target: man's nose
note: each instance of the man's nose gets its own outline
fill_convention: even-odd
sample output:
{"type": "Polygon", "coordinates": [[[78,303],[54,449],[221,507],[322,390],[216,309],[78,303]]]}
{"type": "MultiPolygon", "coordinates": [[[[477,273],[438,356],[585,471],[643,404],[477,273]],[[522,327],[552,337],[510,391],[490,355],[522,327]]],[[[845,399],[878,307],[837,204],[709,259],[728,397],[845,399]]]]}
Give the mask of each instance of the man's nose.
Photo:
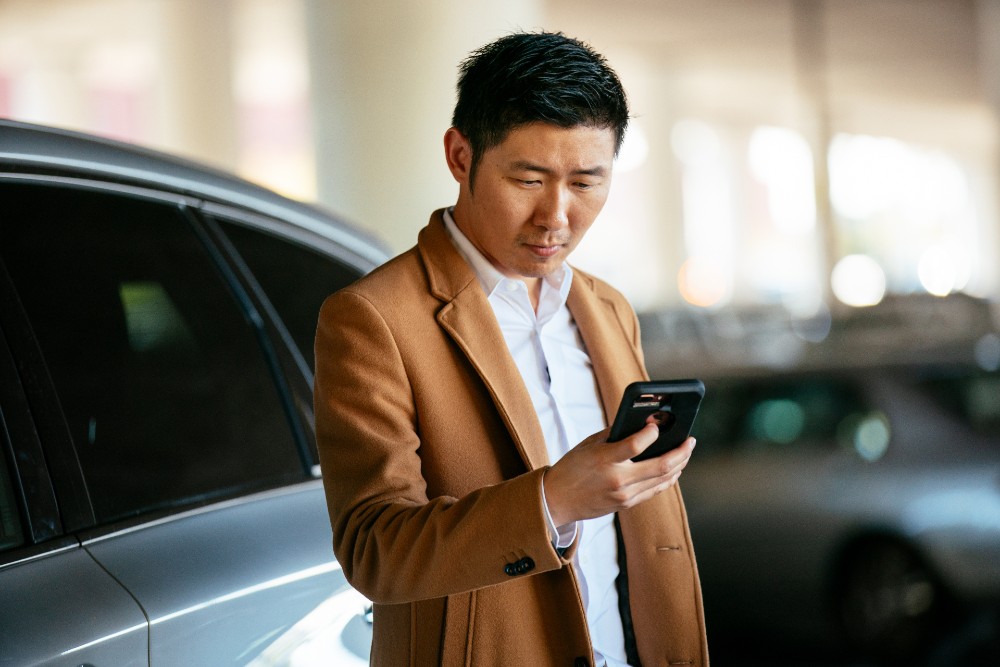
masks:
{"type": "Polygon", "coordinates": [[[565,187],[556,186],[546,190],[542,197],[536,210],[536,224],[550,230],[557,230],[568,226],[571,201],[570,195],[565,187]]]}

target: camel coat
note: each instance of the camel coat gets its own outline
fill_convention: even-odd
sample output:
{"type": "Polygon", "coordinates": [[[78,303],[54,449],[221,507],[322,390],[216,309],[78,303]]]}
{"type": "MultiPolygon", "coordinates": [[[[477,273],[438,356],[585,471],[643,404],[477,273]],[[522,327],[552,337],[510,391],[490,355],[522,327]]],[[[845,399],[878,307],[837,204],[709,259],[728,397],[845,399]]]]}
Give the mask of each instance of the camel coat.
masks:
{"type": "MultiPolygon", "coordinates": [[[[592,651],[572,557],[576,544],[560,555],[550,542],[541,496],[541,478],[549,463],[542,432],[527,391],[476,275],[451,243],[438,210],[419,235],[417,246],[327,299],[320,314],[316,343],[315,409],[318,444],[337,557],[351,585],[374,602],[373,665],[579,666],[592,663],[592,651]]],[[[643,667],[708,664],[700,588],[683,502],[676,486],[640,506],[619,513],[621,555],[636,643],[643,667]]],[[[576,270],[567,303],[592,359],[606,418],[611,421],[626,384],[645,377],[636,316],[622,296],[604,283],[576,270]]]]}

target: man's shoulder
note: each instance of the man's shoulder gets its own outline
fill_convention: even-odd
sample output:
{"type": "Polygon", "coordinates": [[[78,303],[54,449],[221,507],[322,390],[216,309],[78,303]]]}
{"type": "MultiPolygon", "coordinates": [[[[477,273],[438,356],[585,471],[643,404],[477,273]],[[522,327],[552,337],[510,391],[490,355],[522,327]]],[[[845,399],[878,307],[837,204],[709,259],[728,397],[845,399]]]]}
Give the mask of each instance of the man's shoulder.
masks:
{"type": "Polygon", "coordinates": [[[373,296],[385,293],[398,293],[402,290],[412,289],[418,287],[425,291],[426,282],[423,278],[425,270],[416,246],[390,259],[367,274],[361,277],[340,291],[348,291],[373,296]]]}
{"type": "Polygon", "coordinates": [[[362,304],[367,304],[362,310],[370,308],[380,313],[382,317],[391,317],[390,313],[408,311],[418,307],[429,294],[425,270],[416,249],[412,248],[389,260],[365,275],[328,296],[323,305],[323,311],[334,309],[342,313],[348,307],[352,313],[362,304]]]}
{"type": "Polygon", "coordinates": [[[418,234],[417,244],[386,262],[341,291],[372,297],[389,296],[395,300],[442,291],[446,296],[459,290],[474,277],[469,267],[457,252],[448,236],[441,218],[442,209],[433,213],[429,222],[418,234]]]}

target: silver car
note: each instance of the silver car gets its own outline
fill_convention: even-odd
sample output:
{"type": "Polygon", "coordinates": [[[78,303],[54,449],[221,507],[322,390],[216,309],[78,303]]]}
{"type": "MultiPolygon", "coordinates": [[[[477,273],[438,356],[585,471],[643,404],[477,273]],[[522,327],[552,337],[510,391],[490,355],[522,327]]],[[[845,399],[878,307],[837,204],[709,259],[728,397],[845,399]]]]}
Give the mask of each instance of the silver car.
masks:
{"type": "Polygon", "coordinates": [[[179,665],[366,665],[370,640],[367,601],[350,588],[332,554],[330,529],[319,475],[312,418],[312,342],[321,299],[387,259],[382,244],[315,208],[296,203],[244,181],[167,156],[83,135],[0,119],[0,665],[179,665]]]}
{"type": "MultiPolygon", "coordinates": [[[[655,367],[656,377],[701,375],[707,391],[694,431],[699,443],[682,481],[703,587],[710,641],[716,657],[776,656],[783,646],[789,653],[814,659],[836,656],[852,664],[866,658],[903,665],[1000,665],[1000,332],[992,305],[955,296],[951,301],[911,299],[855,314],[852,321],[834,321],[822,343],[794,343],[772,326],[767,335],[772,345],[797,350],[795,358],[776,365],[777,350],[736,363],[735,343],[725,366],[706,357],[655,367]],[[752,358],[769,360],[768,365],[745,363],[752,358]]],[[[646,347],[670,347],[670,339],[649,339],[646,347]]]]}

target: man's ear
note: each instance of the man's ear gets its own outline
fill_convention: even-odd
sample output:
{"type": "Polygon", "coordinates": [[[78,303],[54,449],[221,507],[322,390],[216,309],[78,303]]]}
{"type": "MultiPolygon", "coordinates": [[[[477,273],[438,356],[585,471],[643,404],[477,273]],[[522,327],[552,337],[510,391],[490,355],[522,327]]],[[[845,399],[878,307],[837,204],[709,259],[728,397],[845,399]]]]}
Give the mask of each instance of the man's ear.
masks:
{"type": "Polygon", "coordinates": [[[466,137],[455,127],[450,127],[444,135],[444,145],[447,164],[455,180],[460,184],[468,186],[471,172],[472,158],[472,152],[471,145],[466,137]]]}

